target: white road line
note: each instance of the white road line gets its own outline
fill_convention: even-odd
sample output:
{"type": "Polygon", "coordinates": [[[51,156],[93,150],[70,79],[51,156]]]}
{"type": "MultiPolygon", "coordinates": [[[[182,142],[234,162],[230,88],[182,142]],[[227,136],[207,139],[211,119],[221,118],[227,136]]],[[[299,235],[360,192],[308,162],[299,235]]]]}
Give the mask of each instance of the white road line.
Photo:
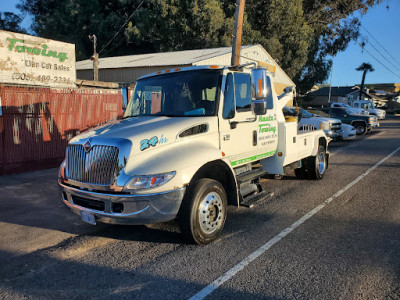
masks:
{"type": "Polygon", "coordinates": [[[322,209],[329,203],[341,195],[370,173],[376,168],[400,150],[400,147],[391,153],[354,180],[347,185],[342,189],[337,192],[332,196],[316,207],[310,211],[305,215],[290,226],[282,231],[277,235],[259,248],[239,263],[226,272],[226,273],[218,278],[212,283],[201,290],[196,294],[192,296],[189,300],[194,300],[203,299],[209,295],[219,287],[234,276],[240,271],[244,269],[248,265],[290,233],[295,229],[322,209]]]}

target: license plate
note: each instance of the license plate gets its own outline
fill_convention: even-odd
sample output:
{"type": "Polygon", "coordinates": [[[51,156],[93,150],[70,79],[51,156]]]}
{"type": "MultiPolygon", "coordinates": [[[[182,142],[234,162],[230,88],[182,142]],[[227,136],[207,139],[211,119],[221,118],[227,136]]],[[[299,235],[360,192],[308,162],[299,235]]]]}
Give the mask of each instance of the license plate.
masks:
{"type": "Polygon", "coordinates": [[[81,211],[81,217],[82,221],[86,222],[87,223],[94,225],[96,225],[96,222],[94,214],[91,213],[86,211],[81,211]]]}

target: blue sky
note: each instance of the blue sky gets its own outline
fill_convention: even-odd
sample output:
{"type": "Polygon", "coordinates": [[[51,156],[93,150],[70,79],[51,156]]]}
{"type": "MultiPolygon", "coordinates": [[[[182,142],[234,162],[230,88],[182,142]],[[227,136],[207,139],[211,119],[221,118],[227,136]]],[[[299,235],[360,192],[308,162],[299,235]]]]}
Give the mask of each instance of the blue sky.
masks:
{"type": "Polygon", "coordinates": [[[364,62],[368,62],[374,67],[375,71],[367,74],[366,83],[391,83],[395,82],[400,83],[400,37],[399,33],[400,25],[400,0],[387,0],[379,5],[369,10],[364,16],[360,18],[362,26],[372,34],[372,38],[362,27],[360,33],[368,39],[365,48],[377,59],[375,59],[365,51],[355,42],[351,42],[346,50],[337,54],[333,59],[332,86],[360,84],[362,73],[354,69],[364,62]],[[370,44],[371,44],[383,54],[386,59],[381,56],[370,44]],[[389,70],[382,66],[378,61],[385,65],[389,70]],[[380,43],[376,43],[373,37],[380,43]],[[389,4],[389,9],[385,8],[389,4]],[[381,44],[386,50],[382,49],[381,44]]]}
{"type": "MultiPolygon", "coordinates": [[[[337,54],[333,59],[332,86],[360,84],[361,79],[361,72],[355,70],[361,63],[366,62],[370,63],[376,70],[367,74],[366,83],[391,83],[395,82],[400,83],[400,37],[399,33],[400,25],[400,0],[384,0],[381,4],[369,10],[365,15],[361,17],[361,24],[373,37],[372,37],[361,27],[361,34],[367,38],[366,49],[377,59],[375,59],[358,45],[356,42],[351,42],[346,50],[337,54]],[[372,44],[385,57],[383,57],[370,45],[372,44]],[[381,44],[385,49],[381,49],[381,44]],[[380,43],[375,42],[374,38],[380,43]],[[385,8],[389,5],[389,9],[385,8]]],[[[2,0],[0,6],[0,11],[10,11],[19,13],[15,6],[19,0],[2,0]]],[[[29,27],[30,20],[26,17],[22,25],[25,28],[29,27]]]]}

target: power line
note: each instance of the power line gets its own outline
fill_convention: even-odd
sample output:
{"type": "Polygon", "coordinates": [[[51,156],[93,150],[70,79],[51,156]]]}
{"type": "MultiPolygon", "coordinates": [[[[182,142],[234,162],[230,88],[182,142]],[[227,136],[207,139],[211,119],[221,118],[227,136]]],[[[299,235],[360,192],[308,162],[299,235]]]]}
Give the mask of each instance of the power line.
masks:
{"type": "Polygon", "coordinates": [[[366,28],[362,25],[361,25],[364,30],[375,40],[380,47],[382,47],[383,50],[395,61],[400,65],[400,62],[396,60],[397,59],[393,57],[379,42],[366,28]]]}
{"type": "Polygon", "coordinates": [[[125,38],[121,38],[121,39],[115,46],[108,50],[107,50],[104,52],[105,54],[106,55],[111,52],[116,48],[120,46],[122,43],[123,42],[127,41],[127,37],[123,37],[125,38]]]}
{"type": "MultiPolygon", "coordinates": [[[[397,63],[400,65],[400,64],[386,49],[367,29],[366,27],[361,24],[360,23],[361,28],[367,32],[383,50],[397,63]]],[[[344,6],[345,7],[348,14],[352,14],[352,13],[348,6],[344,1],[345,0],[341,0],[341,2],[344,6]]],[[[386,58],[383,54],[381,54],[379,50],[375,48],[372,44],[370,44],[378,53],[390,63],[392,63],[391,61],[386,58]]],[[[393,65],[396,69],[400,71],[400,69],[396,67],[398,66],[393,65]]]]}
{"type": "Polygon", "coordinates": [[[392,62],[381,53],[373,44],[369,43],[370,46],[374,49],[387,61],[395,68],[399,71],[400,71],[400,67],[399,69],[396,65],[392,64],[392,62]]]}
{"type": "MultiPolygon", "coordinates": [[[[357,42],[360,47],[364,50],[373,58],[380,64],[390,72],[396,76],[396,77],[400,78],[400,76],[399,75],[395,73],[380,61],[366,49],[365,48],[361,43],[357,42]]],[[[334,19],[333,15],[330,12],[328,8],[326,11],[333,19],[334,19]]],[[[350,35],[351,35],[349,31],[345,28],[343,29],[350,35]]],[[[320,1],[318,0],[316,0],[320,5],[322,8],[322,5],[320,1]]],[[[392,64],[391,64],[392,66],[394,65],[392,64]]]]}
{"type": "Polygon", "coordinates": [[[141,7],[145,0],[142,0],[142,1],[133,12],[128,18],[126,21],[114,35],[104,47],[100,50],[99,54],[110,44],[112,40],[116,37],[129,21],[133,16],[136,11],[141,7]]]}
{"type": "MultiPolygon", "coordinates": [[[[400,78],[400,76],[399,75],[395,73],[386,66],[381,62],[373,55],[366,49],[364,47],[363,50],[364,50],[379,63],[389,71],[397,77],[400,78]]],[[[359,44],[360,46],[362,45],[360,44],[359,44]]]]}

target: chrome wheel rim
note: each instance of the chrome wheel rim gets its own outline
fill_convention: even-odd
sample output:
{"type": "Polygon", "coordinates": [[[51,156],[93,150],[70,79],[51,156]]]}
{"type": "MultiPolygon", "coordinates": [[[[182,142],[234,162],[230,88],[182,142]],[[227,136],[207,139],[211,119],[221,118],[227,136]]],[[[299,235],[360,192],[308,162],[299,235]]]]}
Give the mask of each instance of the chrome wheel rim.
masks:
{"type": "Polygon", "coordinates": [[[325,170],[326,161],[325,160],[325,153],[321,152],[317,157],[317,162],[319,174],[323,174],[323,173],[325,170]]]}
{"type": "Polygon", "coordinates": [[[363,133],[364,131],[364,127],[362,126],[357,126],[356,129],[356,133],[359,134],[363,133]]]}
{"type": "Polygon", "coordinates": [[[207,234],[211,234],[220,228],[224,219],[225,212],[223,208],[223,202],[220,196],[215,192],[210,192],[202,199],[200,204],[198,212],[200,227],[203,232],[207,234]]]}

